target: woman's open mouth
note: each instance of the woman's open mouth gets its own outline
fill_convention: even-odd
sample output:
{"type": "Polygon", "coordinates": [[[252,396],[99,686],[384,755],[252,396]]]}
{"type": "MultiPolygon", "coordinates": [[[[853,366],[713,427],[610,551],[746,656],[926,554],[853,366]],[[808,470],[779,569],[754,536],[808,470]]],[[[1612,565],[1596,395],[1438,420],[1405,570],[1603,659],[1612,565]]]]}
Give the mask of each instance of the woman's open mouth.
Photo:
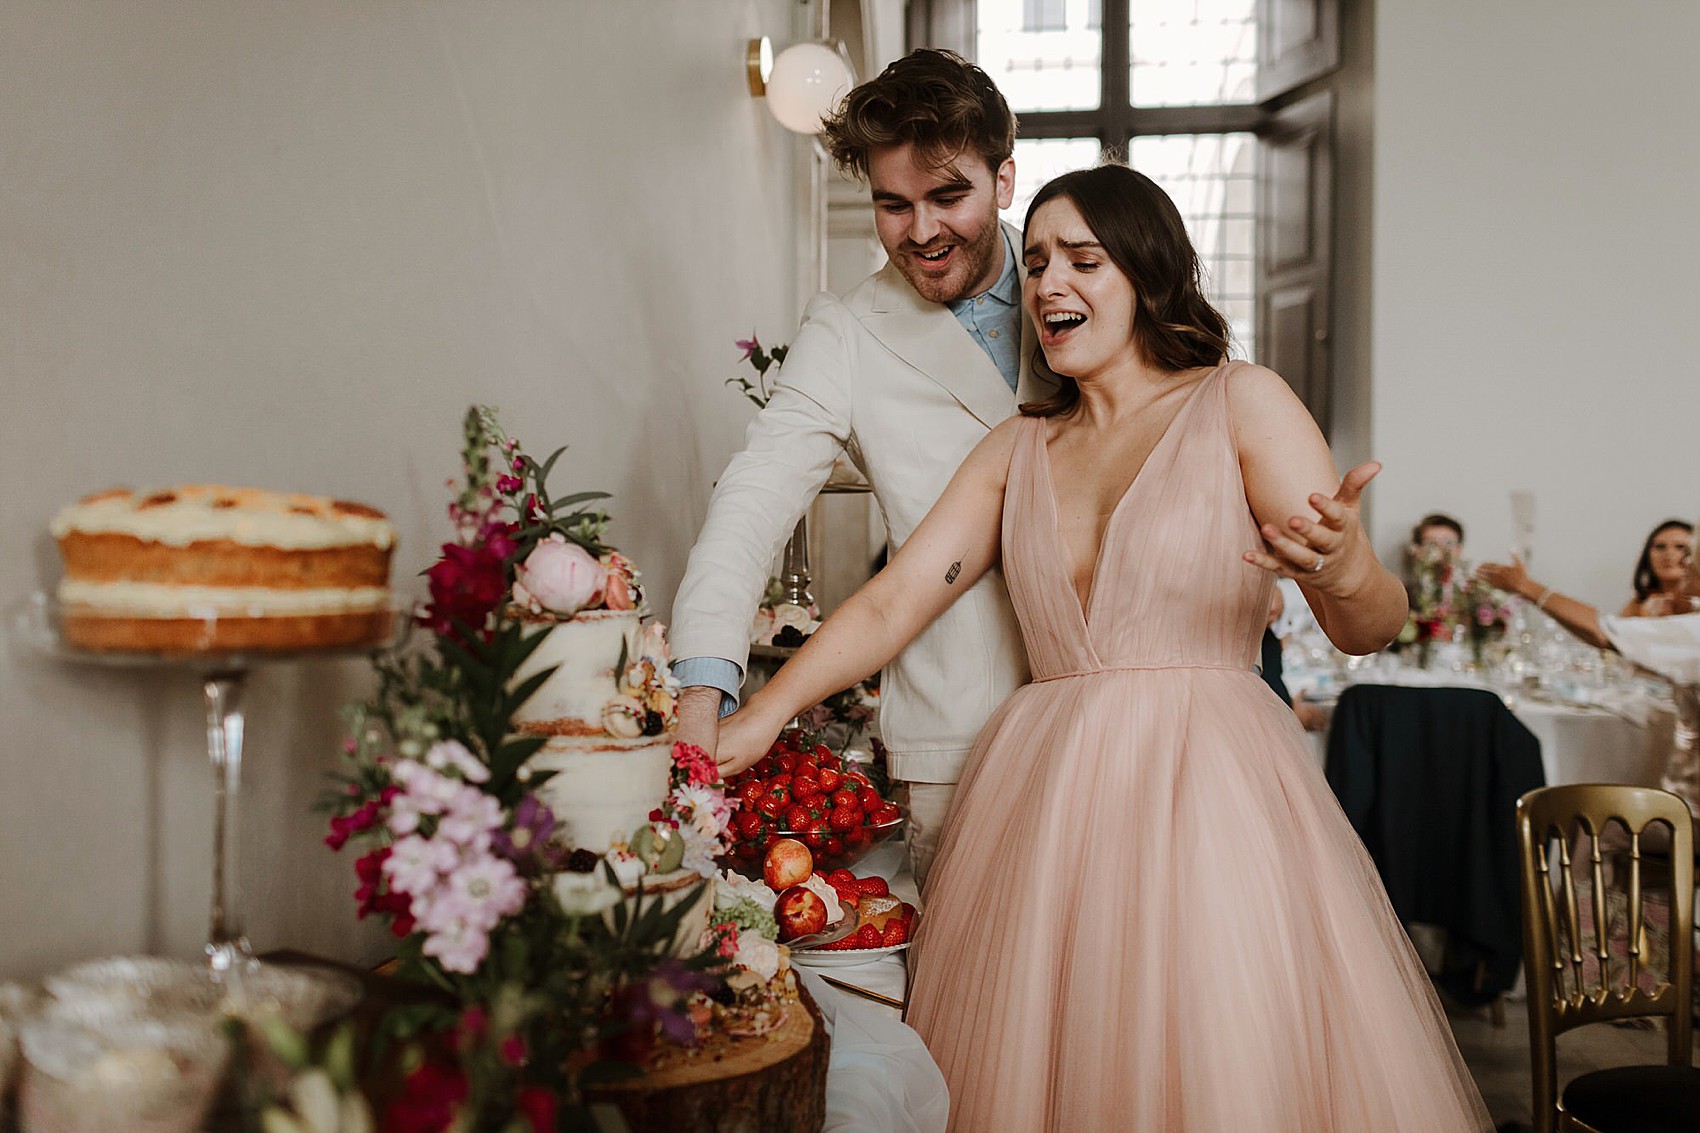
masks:
{"type": "Polygon", "coordinates": [[[1058,311],[1044,314],[1040,321],[1040,335],[1041,345],[1048,346],[1061,343],[1086,322],[1086,316],[1076,312],[1058,311]]]}

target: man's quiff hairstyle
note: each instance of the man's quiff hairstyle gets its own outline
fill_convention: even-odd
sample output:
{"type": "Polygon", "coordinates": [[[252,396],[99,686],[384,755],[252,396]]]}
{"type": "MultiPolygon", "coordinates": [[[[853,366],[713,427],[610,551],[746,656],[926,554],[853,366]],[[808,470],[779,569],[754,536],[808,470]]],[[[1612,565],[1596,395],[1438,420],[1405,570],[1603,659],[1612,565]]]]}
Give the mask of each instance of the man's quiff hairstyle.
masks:
{"type": "Polygon", "coordinates": [[[953,52],[923,47],[892,63],[876,78],[854,88],[835,111],[824,119],[823,142],[838,168],[865,181],[869,175],[869,154],[876,149],[912,143],[919,159],[930,168],[943,168],[965,149],[980,154],[994,173],[1012,156],[1017,122],[1000,92],[986,73],[953,52]]]}

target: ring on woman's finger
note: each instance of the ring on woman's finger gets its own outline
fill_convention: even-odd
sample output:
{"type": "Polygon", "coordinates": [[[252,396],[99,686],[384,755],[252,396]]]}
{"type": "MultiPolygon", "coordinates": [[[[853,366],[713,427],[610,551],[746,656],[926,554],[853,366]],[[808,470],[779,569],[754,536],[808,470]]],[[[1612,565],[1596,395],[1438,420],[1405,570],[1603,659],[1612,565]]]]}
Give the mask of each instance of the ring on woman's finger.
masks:
{"type": "Polygon", "coordinates": [[[1325,556],[1319,554],[1317,560],[1309,570],[1313,573],[1318,572],[1322,570],[1326,560],[1325,556]]]}

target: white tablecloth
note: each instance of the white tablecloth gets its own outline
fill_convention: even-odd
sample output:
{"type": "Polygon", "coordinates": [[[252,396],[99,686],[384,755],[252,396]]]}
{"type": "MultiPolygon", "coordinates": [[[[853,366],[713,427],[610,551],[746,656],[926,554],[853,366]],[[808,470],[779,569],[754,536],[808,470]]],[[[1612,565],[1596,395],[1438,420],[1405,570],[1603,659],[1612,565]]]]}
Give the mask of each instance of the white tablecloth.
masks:
{"type": "MultiPolygon", "coordinates": [[[[1401,669],[1378,672],[1364,683],[1427,687],[1483,687],[1500,694],[1518,718],[1539,739],[1546,784],[1601,782],[1657,786],[1672,740],[1673,717],[1668,708],[1641,703],[1635,711],[1615,711],[1593,706],[1553,702],[1518,693],[1509,693],[1463,674],[1437,674],[1423,670],[1401,669]]],[[[1327,731],[1311,732],[1312,747],[1320,765],[1325,760],[1327,731]]],[[[1321,701],[1323,707],[1332,709],[1330,701],[1321,701]]]]}
{"type": "MultiPolygon", "coordinates": [[[[821,1009],[832,1038],[827,1081],[827,1118],[823,1133],[943,1133],[948,1115],[948,1092],[943,1078],[917,1033],[901,1021],[901,1012],[825,982],[825,976],[901,1001],[907,993],[906,949],[866,964],[849,967],[816,968],[797,963],[796,971],[821,1009]]],[[[894,840],[877,848],[852,870],[859,876],[886,876],[895,896],[918,905],[912,874],[908,871],[903,843],[894,840]]]]}

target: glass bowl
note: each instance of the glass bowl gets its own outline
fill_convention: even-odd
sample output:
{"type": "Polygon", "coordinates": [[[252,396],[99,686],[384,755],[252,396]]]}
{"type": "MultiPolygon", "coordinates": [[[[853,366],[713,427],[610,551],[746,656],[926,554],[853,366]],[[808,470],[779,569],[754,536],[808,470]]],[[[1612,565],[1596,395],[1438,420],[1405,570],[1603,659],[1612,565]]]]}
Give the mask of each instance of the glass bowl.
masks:
{"type": "Polygon", "coordinates": [[[190,1133],[201,1128],[229,1057],[229,1046],[217,1020],[207,1015],[174,1014],[157,1018],[114,1018],[96,1003],[86,1018],[77,1006],[63,1006],[25,1020],[20,1029],[24,1066],[19,1106],[20,1128],[58,1133],[190,1133]]]}
{"type": "Polygon", "coordinates": [[[818,829],[799,831],[786,829],[783,823],[764,828],[755,838],[734,843],[730,852],[718,859],[721,866],[753,878],[761,878],[767,844],[774,840],[788,838],[802,842],[810,849],[815,871],[824,873],[839,868],[850,868],[876,847],[900,833],[907,819],[907,810],[898,806],[898,818],[882,824],[867,824],[842,832],[822,831],[818,829]]]}

